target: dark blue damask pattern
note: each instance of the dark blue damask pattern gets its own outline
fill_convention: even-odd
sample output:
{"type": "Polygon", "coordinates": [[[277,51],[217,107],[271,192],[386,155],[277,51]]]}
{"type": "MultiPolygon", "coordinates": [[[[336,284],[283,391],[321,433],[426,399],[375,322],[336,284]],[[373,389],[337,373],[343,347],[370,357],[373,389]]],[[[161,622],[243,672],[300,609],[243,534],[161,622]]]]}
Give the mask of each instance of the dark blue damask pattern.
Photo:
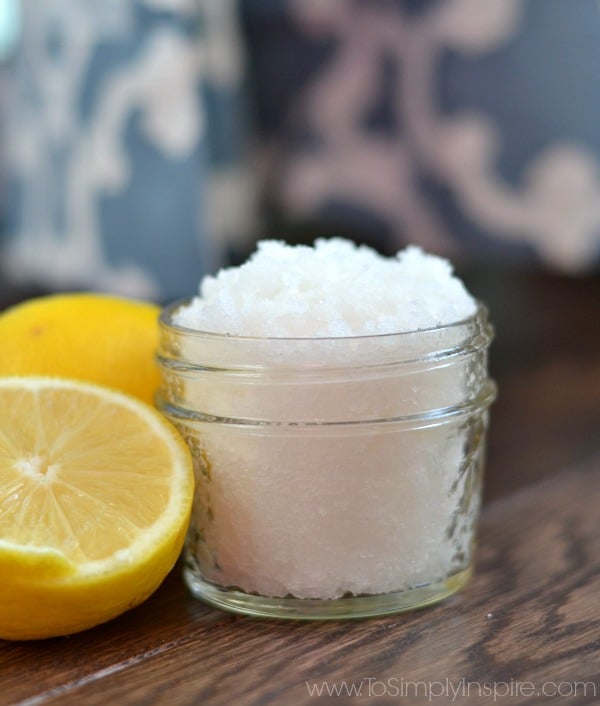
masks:
{"type": "Polygon", "coordinates": [[[272,200],[285,217],[351,228],[358,212],[373,226],[365,228],[391,239],[388,250],[408,241],[420,241],[431,249],[492,259],[537,260],[567,272],[589,268],[600,259],[600,7],[596,0],[485,0],[380,0],[321,3],[286,0],[268,3],[269,11],[260,0],[242,0],[258,89],[259,115],[270,153],[278,155],[271,165],[272,200]],[[369,61],[373,67],[364,78],[356,78],[369,61]]]}

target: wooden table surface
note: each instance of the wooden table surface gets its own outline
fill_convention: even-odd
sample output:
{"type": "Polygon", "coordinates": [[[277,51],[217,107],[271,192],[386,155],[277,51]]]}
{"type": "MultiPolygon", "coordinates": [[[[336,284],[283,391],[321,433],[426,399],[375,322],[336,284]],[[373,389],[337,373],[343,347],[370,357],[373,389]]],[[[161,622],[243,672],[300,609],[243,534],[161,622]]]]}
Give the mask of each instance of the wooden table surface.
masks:
{"type": "Polygon", "coordinates": [[[103,706],[145,704],[229,706],[263,705],[420,703],[600,704],[600,281],[481,273],[470,281],[473,291],[489,303],[498,333],[492,357],[492,369],[501,393],[493,409],[489,441],[486,499],[480,527],[475,576],[465,590],[436,607],[398,616],[358,621],[311,623],[258,620],[229,615],[208,607],[188,596],[176,568],[146,604],[107,624],[72,637],[26,643],[0,642],[0,704],[103,706]]]}

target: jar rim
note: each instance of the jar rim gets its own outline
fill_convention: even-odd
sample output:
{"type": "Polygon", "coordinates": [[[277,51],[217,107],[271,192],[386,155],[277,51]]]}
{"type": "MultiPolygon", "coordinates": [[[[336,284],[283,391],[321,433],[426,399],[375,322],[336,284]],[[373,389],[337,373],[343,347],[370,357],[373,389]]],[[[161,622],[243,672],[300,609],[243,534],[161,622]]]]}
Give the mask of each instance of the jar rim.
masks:
{"type": "Polygon", "coordinates": [[[191,301],[188,297],[174,301],[163,308],[159,317],[159,323],[166,328],[183,335],[214,340],[221,340],[247,342],[263,342],[272,341],[280,344],[286,342],[302,342],[315,341],[324,342],[373,340],[378,341],[389,340],[395,337],[414,336],[420,334],[430,334],[456,330],[479,321],[488,321],[488,310],[485,304],[479,300],[475,300],[476,308],[473,314],[460,320],[449,323],[434,326],[395,332],[341,336],[254,336],[214,332],[190,328],[173,322],[173,315],[177,310],[191,301]]]}

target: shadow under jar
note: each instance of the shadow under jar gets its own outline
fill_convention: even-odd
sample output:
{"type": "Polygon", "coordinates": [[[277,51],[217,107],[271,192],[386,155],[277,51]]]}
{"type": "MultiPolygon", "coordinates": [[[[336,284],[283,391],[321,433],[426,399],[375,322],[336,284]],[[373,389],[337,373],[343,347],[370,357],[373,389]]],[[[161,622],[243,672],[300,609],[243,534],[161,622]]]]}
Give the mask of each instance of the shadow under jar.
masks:
{"type": "Polygon", "coordinates": [[[450,325],[406,333],[340,338],[258,338],[194,331],[174,324],[177,303],[162,313],[159,361],[163,377],[157,405],[179,428],[193,454],[197,484],[193,516],[187,540],[184,577],[194,595],[220,608],[251,615],[307,619],[332,619],[382,615],[416,608],[439,601],[464,585],[470,574],[480,497],[488,408],[496,393],[487,371],[487,351],[492,334],[483,305],[472,318],[450,325]]]}

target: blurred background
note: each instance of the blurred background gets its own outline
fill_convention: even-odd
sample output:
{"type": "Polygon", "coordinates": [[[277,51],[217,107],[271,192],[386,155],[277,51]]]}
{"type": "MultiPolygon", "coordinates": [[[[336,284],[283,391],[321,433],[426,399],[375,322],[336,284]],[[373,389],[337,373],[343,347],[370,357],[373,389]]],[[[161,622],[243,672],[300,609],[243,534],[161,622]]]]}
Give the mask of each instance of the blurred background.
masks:
{"type": "Polygon", "coordinates": [[[338,234],[390,254],[411,242],[450,258],[475,294],[489,304],[498,334],[492,353],[492,372],[500,381],[497,428],[491,435],[489,494],[493,495],[508,447],[521,449],[515,477],[534,476],[600,449],[600,283],[600,2],[594,0],[181,0],[0,0],[0,307],[44,292],[89,289],[165,301],[193,294],[202,275],[244,260],[258,238],[274,237],[297,243],[338,234]]]}

